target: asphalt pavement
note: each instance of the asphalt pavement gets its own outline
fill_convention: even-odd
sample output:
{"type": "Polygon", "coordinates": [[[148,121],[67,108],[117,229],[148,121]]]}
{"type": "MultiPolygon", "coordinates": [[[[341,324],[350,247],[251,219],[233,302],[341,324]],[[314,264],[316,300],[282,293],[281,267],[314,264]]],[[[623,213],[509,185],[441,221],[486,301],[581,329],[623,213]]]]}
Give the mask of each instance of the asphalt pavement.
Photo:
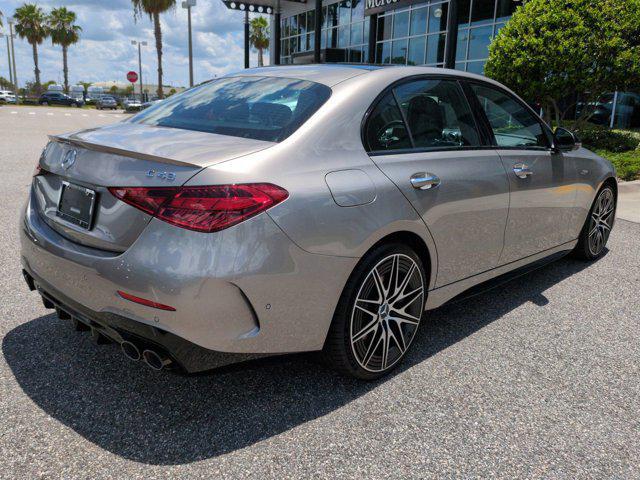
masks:
{"type": "Polygon", "coordinates": [[[370,384],[342,378],[324,367],[312,354],[262,360],[193,377],[154,372],[123,357],[115,345],[98,346],[43,308],[38,296],[26,288],[19,272],[18,215],[27,194],[30,177],[47,135],[96,126],[127,118],[123,113],[72,109],[3,106],[0,115],[0,271],[0,478],[467,478],[555,478],[640,479],[640,224],[618,219],[605,257],[592,264],[565,258],[492,291],[430,313],[401,369],[384,379],[370,384]]]}

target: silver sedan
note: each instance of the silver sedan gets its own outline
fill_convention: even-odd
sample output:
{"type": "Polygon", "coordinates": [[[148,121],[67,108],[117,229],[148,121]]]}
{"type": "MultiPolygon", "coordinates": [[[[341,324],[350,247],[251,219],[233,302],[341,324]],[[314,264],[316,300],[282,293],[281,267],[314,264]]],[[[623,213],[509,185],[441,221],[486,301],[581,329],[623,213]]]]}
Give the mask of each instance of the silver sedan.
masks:
{"type": "Polygon", "coordinates": [[[23,274],[30,288],[39,292],[45,304],[99,341],[116,341],[126,356],[157,369],[168,368],[194,372],[256,356],[305,351],[320,351],[338,371],[363,379],[377,378],[396,366],[410,348],[417,329],[431,309],[571,252],[586,261],[601,257],[614,222],[617,190],[612,164],[585,149],[569,130],[552,130],[514,93],[487,78],[456,71],[418,67],[386,67],[312,65],[255,69],[224,77],[174,96],[118,124],[51,138],[38,163],[21,227],[23,274]]]}

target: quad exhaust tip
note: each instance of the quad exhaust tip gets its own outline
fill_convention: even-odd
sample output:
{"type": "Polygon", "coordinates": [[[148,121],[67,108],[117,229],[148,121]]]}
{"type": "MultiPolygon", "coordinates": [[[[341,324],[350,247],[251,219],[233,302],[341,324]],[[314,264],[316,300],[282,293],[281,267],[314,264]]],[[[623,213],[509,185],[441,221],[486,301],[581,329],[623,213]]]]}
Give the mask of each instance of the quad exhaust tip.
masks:
{"type": "Polygon", "coordinates": [[[151,368],[158,371],[171,364],[172,363],[171,359],[162,356],[156,352],[152,350],[144,350],[142,353],[142,357],[145,363],[151,368]]]}
{"type": "Polygon", "coordinates": [[[125,341],[120,344],[123,354],[128,358],[133,361],[139,361],[141,358],[141,353],[136,345],[128,341],[125,341]]]}

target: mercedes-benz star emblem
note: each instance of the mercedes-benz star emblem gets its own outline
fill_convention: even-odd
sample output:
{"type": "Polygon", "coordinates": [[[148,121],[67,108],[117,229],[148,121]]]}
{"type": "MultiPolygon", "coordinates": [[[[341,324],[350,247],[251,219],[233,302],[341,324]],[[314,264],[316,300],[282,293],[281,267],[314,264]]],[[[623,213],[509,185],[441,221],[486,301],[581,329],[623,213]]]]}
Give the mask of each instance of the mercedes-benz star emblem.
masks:
{"type": "Polygon", "coordinates": [[[75,149],[73,149],[66,152],[62,160],[61,165],[64,169],[68,169],[74,164],[76,160],[77,152],[75,149]]]}

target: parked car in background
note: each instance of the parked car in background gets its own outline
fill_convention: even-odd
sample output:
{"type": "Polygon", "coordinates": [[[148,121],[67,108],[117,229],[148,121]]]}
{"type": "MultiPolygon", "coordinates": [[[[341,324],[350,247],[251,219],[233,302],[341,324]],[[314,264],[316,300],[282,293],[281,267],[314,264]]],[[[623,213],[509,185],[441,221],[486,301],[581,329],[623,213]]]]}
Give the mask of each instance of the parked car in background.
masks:
{"type": "Polygon", "coordinates": [[[38,102],[41,105],[63,105],[75,107],[80,107],[84,105],[83,101],[71,97],[61,92],[54,91],[52,92],[45,92],[39,97],[38,102]]]}
{"type": "Polygon", "coordinates": [[[139,100],[135,99],[125,99],[122,103],[123,107],[127,113],[128,112],[138,111],[142,109],[142,104],[139,100]]]}
{"type": "Polygon", "coordinates": [[[17,103],[16,98],[13,92],[9,90],[0,90],[0,104],[6,103],[9,104],[15,104],[17,103]]]}
{"type": "Polygon", "coordinates": [[[96,86],[89,86],[87,90],[86,102],[89,103],[93,103],[99,99],[104,93],[104,89],[102,87],[96,86]]]}
{"type": "Polygon", "coordinates": [[[42,296],[44,305],[75,321],[76,327],[119,343],[127,358],[144,361],[153,369],[173,368],[193,373],[254,355],[318,351],[340,372],[362,379],[376,379],[401,363],[428,311],[572,252],[577,257],[591,262],[604,254],[615,216],[618,184],[611,163],[582,147],[575,135],[565,129],[551,130],[527,104],[501,84],[479,75],[440,68],[326,65],[249,69],[177,94],[123,122],[53,137],[40,157],[20,226],[21,258],[26,284],[42,296]]]}
{"type": "Polygon", "coordinates": [[[85,91],[85,89],[83,85],[72,85],[69,90],[69,96],[77,100],[81,100],[84,101],[85,91]]]}
{"type": "Polygon", "coordinates": [[[110,109],[114,110],[118,108],[118,104],[115,98],[107,95],[104,95],[98,99],[95,104],[97,109],[100,110],[106,109],[110,109]]]}
{"type": "Polygon", "coordinates": [[[62,85],[56,84],[51,84],[47,87],[47,91],[50,92],[64,92],[64,88],[62,85]]]}
{"type": "Polygon", "coordinates": [[[141,106],[141,110],[143,110],[152,106],[162,101],[161,99],[156,99],[143,103],[141,106]]]}

